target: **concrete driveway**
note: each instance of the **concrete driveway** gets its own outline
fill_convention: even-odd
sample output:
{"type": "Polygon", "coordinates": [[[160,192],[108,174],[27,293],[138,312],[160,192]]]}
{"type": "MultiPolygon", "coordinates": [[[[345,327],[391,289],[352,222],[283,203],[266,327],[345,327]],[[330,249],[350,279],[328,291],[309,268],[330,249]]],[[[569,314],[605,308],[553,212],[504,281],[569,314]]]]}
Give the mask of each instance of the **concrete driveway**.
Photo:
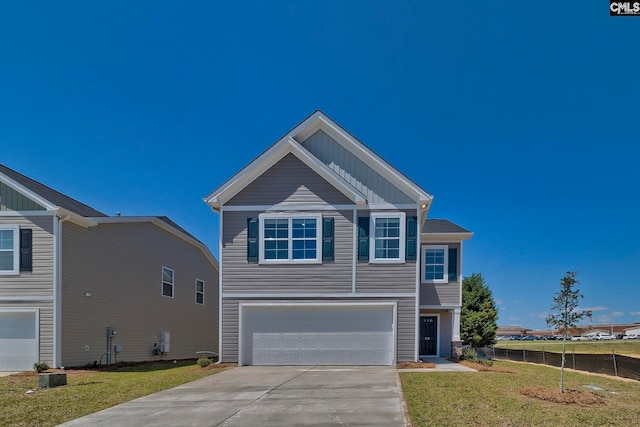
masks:
{"type": "Polygon", "coordinates": [[[238,367],[171,389],[128,402],[63,424],[63,426],[238,426],[316,426],[322,425],[357,426],[405,426],[401,388],[396,369],[389,367],[238,367]]]}

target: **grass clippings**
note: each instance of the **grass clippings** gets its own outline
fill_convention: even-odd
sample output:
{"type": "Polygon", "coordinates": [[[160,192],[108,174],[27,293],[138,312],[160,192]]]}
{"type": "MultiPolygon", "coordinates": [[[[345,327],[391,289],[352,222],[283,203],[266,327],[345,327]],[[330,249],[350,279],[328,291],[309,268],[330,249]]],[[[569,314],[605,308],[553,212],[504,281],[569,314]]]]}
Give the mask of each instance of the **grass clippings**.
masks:
{"type": "Polygon", "coordinates": [[[606,400],[602,397],[592,392],[577,390],[572,390],[566,389],[561,393],[558,387],[552,388],[537,386],[531,386],[520,389],[520,394],[529,397],[560,404],[576,404],[584,407],[605,404],[606,400]]]}
{"type": "Polygon", "coordinates": [[[479,363],[472,362],[470,361],[462,360],[456,363],[463,365],[481,372],[497,372],[515,374],[516,372],[512,370],[502,367],[494,365],[493,366],[489,366],[479,363]]]}
{"type": "Polygon", "coordinates": [[[400,369],[432,369],[436,367],[437,366],[433,363],[429,362],[402,362],[397,364],[397,368],[400,369]]]}

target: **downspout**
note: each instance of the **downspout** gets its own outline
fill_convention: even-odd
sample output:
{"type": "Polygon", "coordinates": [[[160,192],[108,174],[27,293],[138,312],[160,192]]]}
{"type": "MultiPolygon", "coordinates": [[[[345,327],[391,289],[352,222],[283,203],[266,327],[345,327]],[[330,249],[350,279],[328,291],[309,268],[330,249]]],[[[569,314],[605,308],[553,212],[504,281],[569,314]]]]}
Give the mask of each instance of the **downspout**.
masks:
{"type": "Polygon", "coordinates": [[[61,342],[61,328],[62,324],[61,317],[61,305],[62,257],[62,223],[68,220],[70,216],[68,213],[61,217],[56,214],[54,217],[54,240],[53,285],[53,361],[53,367],[60,367],[62,343],[61,342]]]}

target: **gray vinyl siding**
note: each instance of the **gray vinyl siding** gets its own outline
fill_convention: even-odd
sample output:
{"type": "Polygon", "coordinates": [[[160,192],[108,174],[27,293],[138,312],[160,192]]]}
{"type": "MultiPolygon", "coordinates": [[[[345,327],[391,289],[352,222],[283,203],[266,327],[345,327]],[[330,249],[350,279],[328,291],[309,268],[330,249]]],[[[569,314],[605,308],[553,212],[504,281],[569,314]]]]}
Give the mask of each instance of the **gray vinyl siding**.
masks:
{"type": "Polygon", "coordinates": [[[407,195],[353,154],[321,130],[319,130],[301,143],[304,147],[326,164],[344,179],[366,196],[369,204],[382,204],[386,203],[399,204],[415,203],[415,200],[407,195]]]}
{"type": "Polygon", "coordinates": [[[221,362],[226,363],[238,363],[238,356],[239,310],[238,306],[239,302],[263,303],[268,302],[272,303],[311,302],[338,303],[377,302],[397,302],[397,335],[396,356],[398,362],[413,361],[415,353],[415,300],[411,298],[395,298],[383,299],[363,298],[317,299],[262,299],[258,300],[252,299],[241,300],[224,298],[223,303],[223,313],[224,323],[222,331],[222,351],[221,362]]]}
{"type": "MultiPolygon", "coordinates": [[[[416,261],[406,261],[403,263],[375,263],[368,261],[357,261],[356,270],[356,292],[408,292],[415,293],[416,289],[416,261]]],[[[366,211],[358,211],[358,217],[368,216],[372,212],[366,211]]],[[[416,211],[404,211],[407,216],[416,216],[416,211]]],[[[374,232],[370,228],[370,235],[374,232]]],[[[370,252],[370,261],[372,257],[370,252]]]]}
{"type": "Polygon", "coordinates": [[[349,199],[323,178],[292,154],[288,154],[226,203],[226,205],[237,205],[248,206],[252,205],[307,204],[327,204],[331,205],[344,204],[353,204],[349,199]]]}
{"type": "Polygon", "coordinates": [[[41,211],[46,209],[0,181],[0,211],[41,211]]]}
{"type": "MultiPolygon", "coordinates": [[[[459,281],[452,281],[447,283],[420,283],[420,305],[427,305],[432,306],[436,305],[447,306],[461,306],[461,285],[459,281]]],[[[422,249],[424,246],[439,245],[446,245],[450,248],[458,248],[457,276],[459,279],[461,272],[460,273],[461,259],[461,251],[459,243],[430,243],[421,245],[420,253],[422,258],[422,249]]]]}
{"type": "Polygon", "coordinates": [[[5,297],[18,297],[25,296],[32,297],[53,295],[53,216],[44,215],[42,216],[20,217],[0,217],[0,225],[17,225],[21,228],[27,228],[32,230],[32,258],[33,264],[31,272],[21,272],[17,275],[0,276],[0,298],[5,297]]]}
{"type": "Polygon", "coordinates": [[[260,212],[256,211],[252,212],[223,211],[223,229],[221,262],[223,266],[223,293],[321,293],[352,292],[353,226],[353,211],[336,211],[314,212],[334,218],[334,261],[320,264],[277,264],[263,265],[247,262],[247,218],[257,218],[260,212]]]}
{"type": "Polygon", "coordinates": [[[136,361],[158,359],[151,354],[155,343],[159,343],[161,331],[170,331],[170,352],[164,357],[175,359],[196,357],[196,351],[218,351],[218,273],[200,250],[151,223],[126,223],[102,224],[89,228],[83,228],[70,223],[64,223],[63,233],[62,292],[62,363],[66,366],[82,366],[100,359],[106,350],[106,327],[114,327],[117,332],[112,345],[121,344],[124,350],[117,355],[117,361],[136,361]],[[162,296],[162,266],[174,269],[174,299],[162,296]],[[205,281],[204,305],[195,303],[195,278],[205,281]]]}

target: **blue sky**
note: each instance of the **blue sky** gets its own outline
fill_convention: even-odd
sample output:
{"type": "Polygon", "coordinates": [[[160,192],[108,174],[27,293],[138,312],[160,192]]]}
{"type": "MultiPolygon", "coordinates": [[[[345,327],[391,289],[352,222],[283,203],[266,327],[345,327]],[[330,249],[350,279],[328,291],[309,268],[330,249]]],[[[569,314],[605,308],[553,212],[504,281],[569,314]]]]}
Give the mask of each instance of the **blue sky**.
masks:
{"type": "Polygon", "coordinates": [[[322,110],[435,197],[430,217],[450,219],[476,233],[465,245],[464,274],[482,273],[500,307],[500,323],[541,329],[563,273],[578,270],[585,307],[594,309],[594,323],[640,321],[640,216],[638,160],[640,156],[639,61],[640,17],[609,17],[607,2],[584,2],[568,7],[549,1],[437,2],[294,1],[232,2],[94,2],[3,2],[0,6],[0,162],[111,215],[168,215],[218,253],[217,217],[201,199],[317,108],[322,110]]]}

